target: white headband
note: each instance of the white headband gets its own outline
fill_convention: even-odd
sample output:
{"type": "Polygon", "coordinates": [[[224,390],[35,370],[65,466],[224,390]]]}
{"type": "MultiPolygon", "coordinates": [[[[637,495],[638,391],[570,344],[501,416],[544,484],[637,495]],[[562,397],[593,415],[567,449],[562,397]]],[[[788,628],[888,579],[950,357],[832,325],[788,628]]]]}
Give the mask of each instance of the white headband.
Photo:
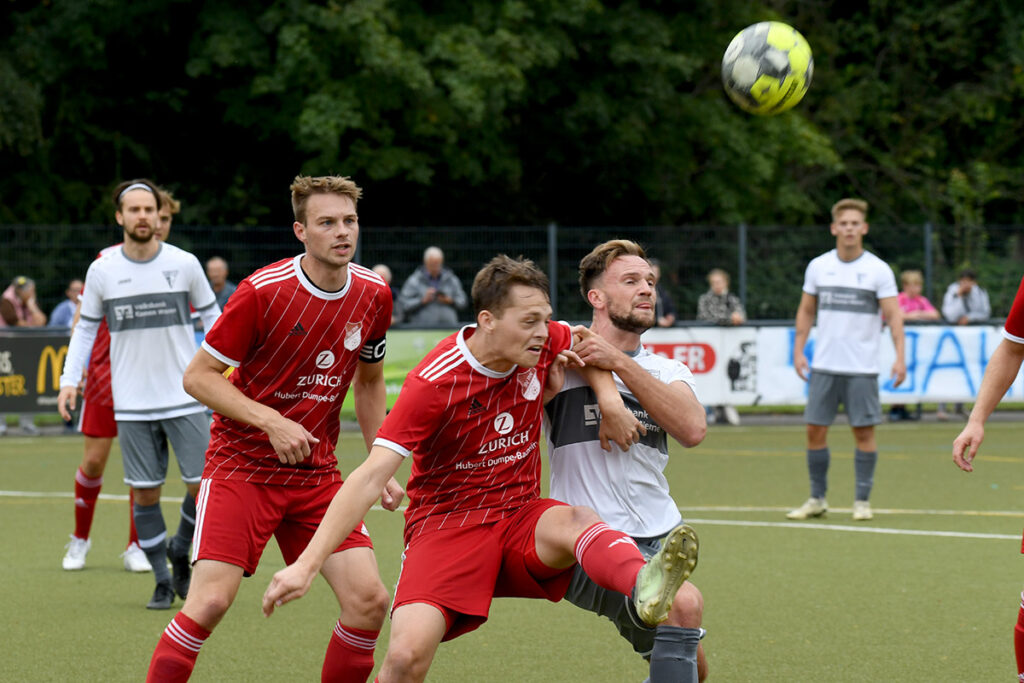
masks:
{"type": "Polygon", "coordinates": [[[155,195],[154,189],[148,185],[144,183],[133,183],[124,189],[118,196],[118,202],[120,203],[126,193],[133,190],[142,189],[147,191],[155,195]]]}

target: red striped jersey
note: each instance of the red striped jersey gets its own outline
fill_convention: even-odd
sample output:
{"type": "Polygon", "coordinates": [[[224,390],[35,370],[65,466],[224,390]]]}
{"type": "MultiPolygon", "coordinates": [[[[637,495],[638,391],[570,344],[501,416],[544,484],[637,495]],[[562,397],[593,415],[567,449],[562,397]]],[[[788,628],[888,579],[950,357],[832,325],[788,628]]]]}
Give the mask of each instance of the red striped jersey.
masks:
{"type": "Polygon", "coordinates": [[[551,364],[559,352],[572,347],[572,332],[566,323],[550,322],[548,340],[534,368],[515,367],[503,374],[484,367],[471,353],[465,342],[477,329],[472,324],[441,341],[407,377],[397,401],[379,431],[375,443],[407,456],[413,454],[411,474],[407,487],[406,540],[423,531],[494,522],[514,513],[524,504],[539,497],[541,462],[539,451],[543,390],[551,364]]]}
{"type": "Polygon", "coordinates": [[[316,485],[340,478],[334,453],[340,430],[339,411],[359,361],[380,362],[384,356],[386,331],[390,324],[392,305],[388,285],[371,270],[350,262],[346,284],[338,292],[326,292],[315,286],[301,269],[301,255],[263,267],[242,281],[201,345],[208,353],[236,369],[228,378],[246,397],[273,408],[299,424],[320,440],[307,458],[296,466],[281,463],[264,431],[215,413],[203,477],[217,479],[243,479],[257,483],[288,485],[316,485]]]}
{"type": "Polygon", "coordinates": [[[1024,278],[1022,280],[1004,325],[1003,336],[1008,339],[1017,343],[1024,344],[1024,278]]]}

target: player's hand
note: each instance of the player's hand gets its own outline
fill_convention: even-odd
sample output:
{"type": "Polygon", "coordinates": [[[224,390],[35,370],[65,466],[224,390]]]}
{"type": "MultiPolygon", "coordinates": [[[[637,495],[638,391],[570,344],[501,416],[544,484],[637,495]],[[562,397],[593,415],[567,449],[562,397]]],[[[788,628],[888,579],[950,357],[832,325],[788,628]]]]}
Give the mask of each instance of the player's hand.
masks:
{"type": "Polygon", "coordinates": [[[647,431],[638,418],[620,402],[618,406],[607,410],[602,405],[599,432],[599,437],[602,449],[611,452],[611,441],[620,447],[624,452],[640,440],[641,435],[646,435],[647,431]]]}
{"type": "Polygon", "coordinates": [[[306,570],[296,562],[275,573],[262,599],[262,609],[264,616],[270,617],[275,608],[293,600],[301,597],[308,591],[316,572],[306,570]]]}
{"type": "Polygon", "coordinates": [[[301,425],[280,415],[272,426],[266,430],[272,446],[281,463],[293,465],[301,462],[310,455],[312,447],[319,443],[319,439],[315,437],[301,425]]]}
{"type": "Polygon", "coordinates": [[[795,352],[793,362],[794,368],[800,378],[807,381],[809,377],[809,365],[805,355],[800,352],[795,352]]]}
{"type": "Polygon", "coordinates": [[[71,420],[71,411],[75,410],[76,406],[78,389],[77,387],[68,385],[60,388],[57,400],[57,407],[60,415],[66,422],[71,420]]]}
{"type": "Polygon", "coordinates": [[[624,353],[604,338],[591,332],[588,336],[583,337],[579,343],[574,345],[573,350],[584,363],[604,370],[613,371],[626,355],[624,353]]]}
{"type": "Polygon", "coordinates": [[[892,365],[891,375],[893,382],[892,386],[897,387],[901,385],[906,378],[906,365],[902,360],[898,360],[892,365]]]}
{"type": "Polygon", "coordinates": [[[544,389],[543,400],[544,405],[560,392],[564,384],[565,373],[566,367],[583,367],[583,362],[579,358],[577,354],[570,350],[564,350],[557,355],[550,367],[544,389]]]}
{"type": "Polygon", "coordinates": [[[954,463],[962,470],[968,472],[973,472],[973,460],[984,438],[984,426],[969,421],[962,431],[953,442],[952,454],[954,463]]]}
{"type": "Polygon", "coordinates": [[[402,486],[392,477],[386,484],[381,496],[381,504],[383,508],[389,511],[393,511],[397,510],[405,496],[405,492],[402,486]]]}

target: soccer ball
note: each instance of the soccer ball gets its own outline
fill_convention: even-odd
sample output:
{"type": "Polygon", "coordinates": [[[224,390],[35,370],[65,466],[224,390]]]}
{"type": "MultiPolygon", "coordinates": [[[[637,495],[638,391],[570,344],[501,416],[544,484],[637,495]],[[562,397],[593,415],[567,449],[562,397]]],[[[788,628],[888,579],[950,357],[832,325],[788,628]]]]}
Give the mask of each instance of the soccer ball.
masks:
{"type": "Polygon", "coordinates": [[[802,35],[788,24],[771,21],[750,25],[735,36],[725,51],[722,62],[722,76],[724,87],[729,97],[744,110],[757,115],[773,115],[791,108],[803,98],[811,82],[813,71],[813,60],[810,46],[802,35]]]}

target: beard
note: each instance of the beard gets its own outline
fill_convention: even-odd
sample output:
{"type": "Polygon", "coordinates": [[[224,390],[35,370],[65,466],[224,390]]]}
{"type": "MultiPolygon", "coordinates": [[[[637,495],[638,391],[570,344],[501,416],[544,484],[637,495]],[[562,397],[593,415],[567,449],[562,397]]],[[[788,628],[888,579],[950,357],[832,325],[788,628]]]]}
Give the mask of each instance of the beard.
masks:
{"type": "Polygon", "coordinates": [[[137,234],[134,228],[131,229],[126,229],[125,232],[127,238],[136,243],[144,244],[149,242],[155,238],[155,231],[151,227],[149,234],[143,237],[137,234]]]}
{"type": "Polygon", "coordinates": [[[638,311],[631,311],[627,314],[622,314],[615,311],[609,310],[609,318],[614,327],[624,331],[636,334],[641,334],[654,326],[654,313],[652,309],[649,313],[638,311]]]}

